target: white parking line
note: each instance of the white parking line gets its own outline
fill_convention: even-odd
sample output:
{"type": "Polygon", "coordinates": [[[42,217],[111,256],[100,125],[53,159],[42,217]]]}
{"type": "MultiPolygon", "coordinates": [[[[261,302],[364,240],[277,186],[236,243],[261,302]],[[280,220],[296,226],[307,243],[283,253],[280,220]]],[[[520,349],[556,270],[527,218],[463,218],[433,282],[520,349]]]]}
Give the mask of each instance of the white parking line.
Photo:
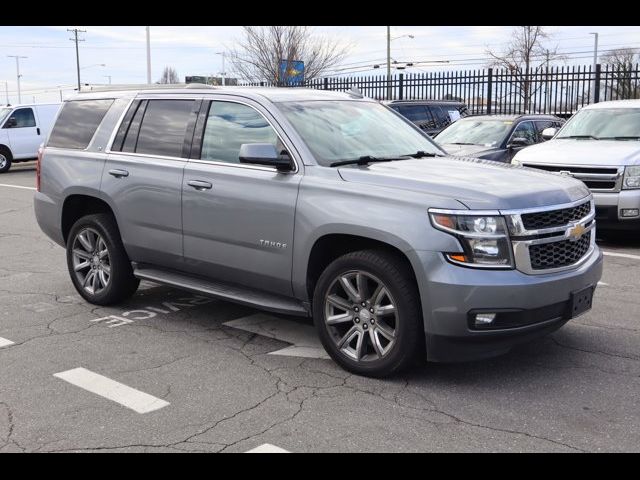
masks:
{"type": "Polygon", "coordinates": [[[631,259],[640,260],[640,256],[639,255],[635,255],[622,253],[611,252],[607,251],[603,251],[603,254],[606,256],[618,257],[631,259]]]}
{"type": "Polygon", "coordinates": [[[30,190],[36,190],[36,188],[34,187],[21,186],[17,185],[4,184],[0,184],[0,187],[4,187],[21,189],[30,190]]]}
{"type": "Polygon", "coordinates": [[[7,339],[0,337],[0,348],[12,345],[15,343],[7,339]]]}
{"type": "Polygon", "coordinates": [[[142,414],[157,410],[166,406],[170,405],[168,402],[132,388],[103,376],[82,368],[77,368],[67,371],[54,374],[54,377],[62,379],[74,385],[118,403],[137,412],[142,414]]]}
{"type": "Polygon", "coordinates": [[[244,453],[292,453],[288,451],[279,447],[267,443],[257,447],[246,452],[244,453]]]}

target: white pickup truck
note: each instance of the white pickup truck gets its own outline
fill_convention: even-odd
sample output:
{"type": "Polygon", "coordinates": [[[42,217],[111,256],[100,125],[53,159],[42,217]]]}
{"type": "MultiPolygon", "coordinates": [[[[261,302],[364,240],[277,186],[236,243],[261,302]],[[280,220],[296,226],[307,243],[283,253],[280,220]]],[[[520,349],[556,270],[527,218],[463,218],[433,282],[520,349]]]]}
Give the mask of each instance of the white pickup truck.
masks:
{"type": "Polygon", "coordinates": [[[11,167],[11,163],[36,159],[38,148],[46,139],[62,103],[52,103],[50,104],[34,104],[0,107],[0,173],[6,173],[11,167]]]}
{"type": "Polygon", "coordinates": [[[543,131],[542,136],[552,140],[522,149],[513,159],[512,163],[543,170],[561,173],[583,181],[593,194],[596,208],[596,220],[599,227],[619,229],[640,229],[640,100],[620,100],[599,103],[587,106],[580,110],[558,131],[550,128],[543,131]]]}

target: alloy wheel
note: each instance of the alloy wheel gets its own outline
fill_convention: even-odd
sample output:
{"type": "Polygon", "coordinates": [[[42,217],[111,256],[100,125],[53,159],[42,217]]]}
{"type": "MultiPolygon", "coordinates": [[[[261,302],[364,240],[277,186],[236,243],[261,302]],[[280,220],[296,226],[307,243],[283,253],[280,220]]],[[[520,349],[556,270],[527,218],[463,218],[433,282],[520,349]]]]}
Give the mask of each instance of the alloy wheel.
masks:
{"type": "Polygon", "coordinates": [[[72,255],[72,260],[74,273],[79,284],[87,292],[93,295],[99,294],[109,285],[111,274],[111,266],[108,248],[102,236],[95,230],[91,228],[85,228],[79,232],[73,240],[72,255]]]}

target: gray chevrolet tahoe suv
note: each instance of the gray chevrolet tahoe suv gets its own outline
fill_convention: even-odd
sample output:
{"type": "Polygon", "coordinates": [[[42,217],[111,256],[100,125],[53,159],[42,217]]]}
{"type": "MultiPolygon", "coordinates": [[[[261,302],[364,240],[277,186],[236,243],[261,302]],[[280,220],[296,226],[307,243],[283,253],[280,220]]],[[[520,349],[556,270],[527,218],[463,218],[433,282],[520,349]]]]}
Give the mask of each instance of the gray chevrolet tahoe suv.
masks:
{"type": "Polygon", "coordinates": [[[506,352],[515,344],[550,332],[589,309],[602,269],[602,256],[595,242],[593,197],[583,183],[560,175],[474,159],[449,157],[412,123],[374,101],[356,94],[300,89],[203,88],[175,88],[89,92],[66,101],[38,160],[35,211],[41,230],[66,249],[71,280],[82,297],[98,306],[120,302],[134,294],[141,278],[279,313],[312,316],[322,343],[333,359],[346,369],[359,374],[377,376],[393,374],[421,357],[434,361],[472,360],[506,352]]]}

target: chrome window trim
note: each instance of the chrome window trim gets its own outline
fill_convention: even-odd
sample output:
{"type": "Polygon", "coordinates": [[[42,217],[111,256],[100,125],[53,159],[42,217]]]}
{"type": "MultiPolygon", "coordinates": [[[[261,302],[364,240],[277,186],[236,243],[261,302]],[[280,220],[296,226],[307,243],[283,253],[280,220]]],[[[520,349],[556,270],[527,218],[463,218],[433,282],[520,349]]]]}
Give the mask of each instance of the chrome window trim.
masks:
{"type": "Polygon", "coordinates": [[[146,94],[133,97],[123,112],[112,133],[105,153],[110,154],[124,155],[132,157],[155,158],[166,160],[183,161],[183,162],[226,166],[254,170],[260,170],[272,172],[277,172],[281,174],[296,174],[300,172],[298,161],[296,154],[289,152],[295,166],[294,170],[287,172],[278,172],[276,167],[261,166],[257,165],[210,161],[198,159],[145,154],[133,152],[126,152],[112,151],[111,148],[121,124],[133,101],[138,100],[178,100],[195,101],[199,100],[222,101],[237,103],[245,105],[253,109],[264,118],[274,131],[280,140],[290,150],[294,150],[290,148],[291,142],[285,142],[281,135],[268,118],[251,104],[235,99],[225,99],[208,95],[190,96],[186,97],[181,95],[165,95],[161,94],[151,95],[146,94]]]}

